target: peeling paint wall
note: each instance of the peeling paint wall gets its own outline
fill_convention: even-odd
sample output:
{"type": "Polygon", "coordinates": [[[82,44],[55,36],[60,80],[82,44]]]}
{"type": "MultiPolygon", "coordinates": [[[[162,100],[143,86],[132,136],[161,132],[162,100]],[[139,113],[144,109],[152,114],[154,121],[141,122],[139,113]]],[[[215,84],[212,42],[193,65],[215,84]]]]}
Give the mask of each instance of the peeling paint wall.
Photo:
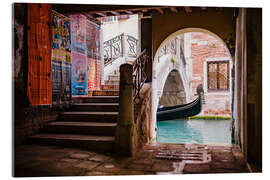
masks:
{"type": "Polygon", "coordinates": [[[56,109],[49,106],[44,106],[34,107],[30,105],[27,95],[27,77],[28,72],[27,43],[27,4],[21,3],[14,3],[13,6],[13,44],[13,75],[12,79],[13,97],[13,134],[14,142],[15,146],[22,144],[30,134],[37,133],[40,129],[46,122],[55,120],[58,115],[59,109],[56,109]]]}
{"type": "Polygon", "coordinates": [[[140,92],[140,99],[138,99],[134,105],[134,118],[136,122],[137,140],[136,138],[137,144],[137,150],[144,145],[149,142],[152,141],[150,131],[151,133],[151,123],[150,123],[152,119],[151,110],[152,112],[152,102],[151,104],[152,98],[151,100],[152,94],[151,95],[152,91],[151,83],[146,83],[142,88],[140,92]]]}

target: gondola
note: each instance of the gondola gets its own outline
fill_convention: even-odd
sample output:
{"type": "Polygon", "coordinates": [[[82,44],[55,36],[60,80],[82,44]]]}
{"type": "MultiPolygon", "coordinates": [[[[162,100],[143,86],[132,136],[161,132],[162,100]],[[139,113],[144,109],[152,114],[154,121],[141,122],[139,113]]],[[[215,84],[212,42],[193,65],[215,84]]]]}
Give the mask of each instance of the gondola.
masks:
{"type": "Polygon", "coordinates": [[[157,113],[157,121],[164,121],[168,120],[179,119],[188,117],[196,115],[200,113],[202,108],[202,100],[204,96],[202,85],[199,85],[197,88],[197,93],[198,97],[193,101],[187,104],[172,106],[166,107],[162,107],[158,108],[157,113]]]}

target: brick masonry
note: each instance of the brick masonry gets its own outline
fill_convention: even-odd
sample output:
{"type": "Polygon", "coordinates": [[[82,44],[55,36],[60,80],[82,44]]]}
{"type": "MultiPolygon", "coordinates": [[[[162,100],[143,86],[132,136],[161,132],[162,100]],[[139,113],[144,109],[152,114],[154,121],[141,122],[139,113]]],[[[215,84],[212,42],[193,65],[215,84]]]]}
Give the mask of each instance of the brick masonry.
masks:
{"type": "MultiPolygon", "coordinates": [[[[191,95],[193,100],[195,98],[194,94],[196,94],[196,89],[197,85],[202,84],[204,85],[205,96],[206,104],[203,105],[203,110],[200,115],[228,116],[232,115],[231,114],[231,95],[230,90],[226,91],[211,92],[207,90],[207,71],[205,61],[210,60],[217,61],[230,60],[230,56],[222,42],[216,38],[205,33],[193,32],[191,35],[191,47],[192,69],[193,68],[191,85],[192,89],[192,93],[191,95]]],[[[230,89],[230,83],[229,86],[230,89]]],[[[231,61],[230,64],[231,66],[231,61]]]]}

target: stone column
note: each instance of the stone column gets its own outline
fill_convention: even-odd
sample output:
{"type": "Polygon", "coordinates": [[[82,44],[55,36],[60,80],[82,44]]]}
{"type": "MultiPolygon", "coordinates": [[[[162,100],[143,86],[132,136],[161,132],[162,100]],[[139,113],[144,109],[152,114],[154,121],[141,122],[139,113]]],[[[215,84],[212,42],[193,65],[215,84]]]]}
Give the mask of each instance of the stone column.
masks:
{"type": "Polygon", "coordinates": [[[122,64],[120,67],[120,80],[119,113],[119,119],[117,123],[116,133],[115,148],[115,152],[121,155],[123,155],[132,156],[134,153],[136,149],[136,133],[134,123],[134,117],[133,96],[133,78],[132,74],[133,72],[133,68],[131,64],[122,64]]]}
{"type": "Polygon", "coordinates": [[[191,55],[191,42],[192,38],[191,36],[191,32],[187,33],[184,33],[184,47],[183,52],[184,50],[184,56],[186,60],[186,72],[188,84],[188,88],[189,90],[186,95],[187,97],[187,102],[190,102],[193,96],[192,93],[192,81],[193,67],[191,55]]]}
{"type": "Polygon", "coordinates": [[[122,50],[121,48],[122,52],[122,57],[126,58],[125,59],[125,62],[127,62],[128,54],[128,46],[126,38],[127,38],[125,34],[123,32],[121,35],[121,41],[122,47],[121,45],[122,50]]]}
{"type": "Polygon", "coordinates": [[[104,43],[103,34],[103,27],[102,29],[100,25],[100,31],[99,35],[100,39],[100,53],[99,51],[101,58],[101,88],[104,84],[104,46],[103,41],[104,43]]]}

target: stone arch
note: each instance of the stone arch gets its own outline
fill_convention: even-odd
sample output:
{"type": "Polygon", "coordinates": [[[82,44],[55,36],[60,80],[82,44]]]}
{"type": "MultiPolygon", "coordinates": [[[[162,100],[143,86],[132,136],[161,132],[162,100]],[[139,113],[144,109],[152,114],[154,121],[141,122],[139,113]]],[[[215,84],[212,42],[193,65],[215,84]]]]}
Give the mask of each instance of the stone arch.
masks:
{"type": "Polygon", "coordinates": [[[181,29],[193,27],[202,29],[206,29],[216,34],[222,39],[226,40],[230,39],[235,40],[235,22],[232,18],[234,13],[234,8],[224,8],[222,13],[217,13],[216,8],[207,8],[207,13],[200,11],[199,8],[197,10],[193,9],[192,14],[188,15],[183,11],[179,11],[178,13],[174,13],[164,12],[164,15],[157,12],[153,12],[152,17],[153,50],[153,54],[156,54],[157,49],[161,44],[163,40],[171,34],[181,29]]]}
{"type": "MultiPolygon", "coordinates": [[[[190,32],[201,32],[205,33],[214,37],[222,43],[230,57],[230,63],[232,66],[232,57],[227,45],[224,41],[222,41],[224,40],[214,33],[206,29],[200,28],[185,28],[177,31],[171,34],[164,40],[162,42],[158,48],[154,56],[154,58],[152,66],[153,73],[152,80],[152,121],[151,125],[152,129],[152,139],[156,139],[156,129],[157,131],[156,122],[156,114],[158,106],[159,99],[162,92],[167,78],[169,74],[172,70],[176,70],[179,72],[185,91],[186,102],[188,103],[190,95],[189,88],[189,84],[184,82],[183,81],[184,72],[181,71],[181,69],[176,67],[178,65],[179,67],[179,64],[170,64],[169,61],[171,59],[171,55],[166,55],[161,58],[160,59],[159,54],[162,50],[163,46],[167,44],[179,35],[190,32]],[[163,69],[163,72],[160,71],[160,69],[163,69]]],[[[232,81],[230,81],[230,86],[231,88],[232,81]]],[[[232,67],[231,65],[230,70],[232,67]]],[[[232,91],[232,89],[229,90],[232,91]]]]}
{"type": "Polygon", "coordinates": [[[227,45],[219,36],[212,32],[206,29],[200,28],[183,28],[185,29],[181,29],[171,34],[164,40],[162,42],[158,48],[155,54],[154,59],[153,66],[153,70],[155,70],[156,63],[158,62],[158,55],[160,52],[163,46],[173,39],[177,36],[181,34],[182,34],[190,32],[202,32],[210,35],[214,37],[220,41],[225,46],[227,51],[230,55],[231,57],[231,54],[227,46],[227,45]]]}
{"type": "Polygon", "coordinates": [[[160,97],[159,101],[159,105],[168,106],[172,106],[182,104],[186,104],[187,102],[186,95],[182,79],[180,74],[178,70],[174,69],[171,71],[170,71],[166,79],[165,83],[163,87],[162,94],[160,97]]]}

